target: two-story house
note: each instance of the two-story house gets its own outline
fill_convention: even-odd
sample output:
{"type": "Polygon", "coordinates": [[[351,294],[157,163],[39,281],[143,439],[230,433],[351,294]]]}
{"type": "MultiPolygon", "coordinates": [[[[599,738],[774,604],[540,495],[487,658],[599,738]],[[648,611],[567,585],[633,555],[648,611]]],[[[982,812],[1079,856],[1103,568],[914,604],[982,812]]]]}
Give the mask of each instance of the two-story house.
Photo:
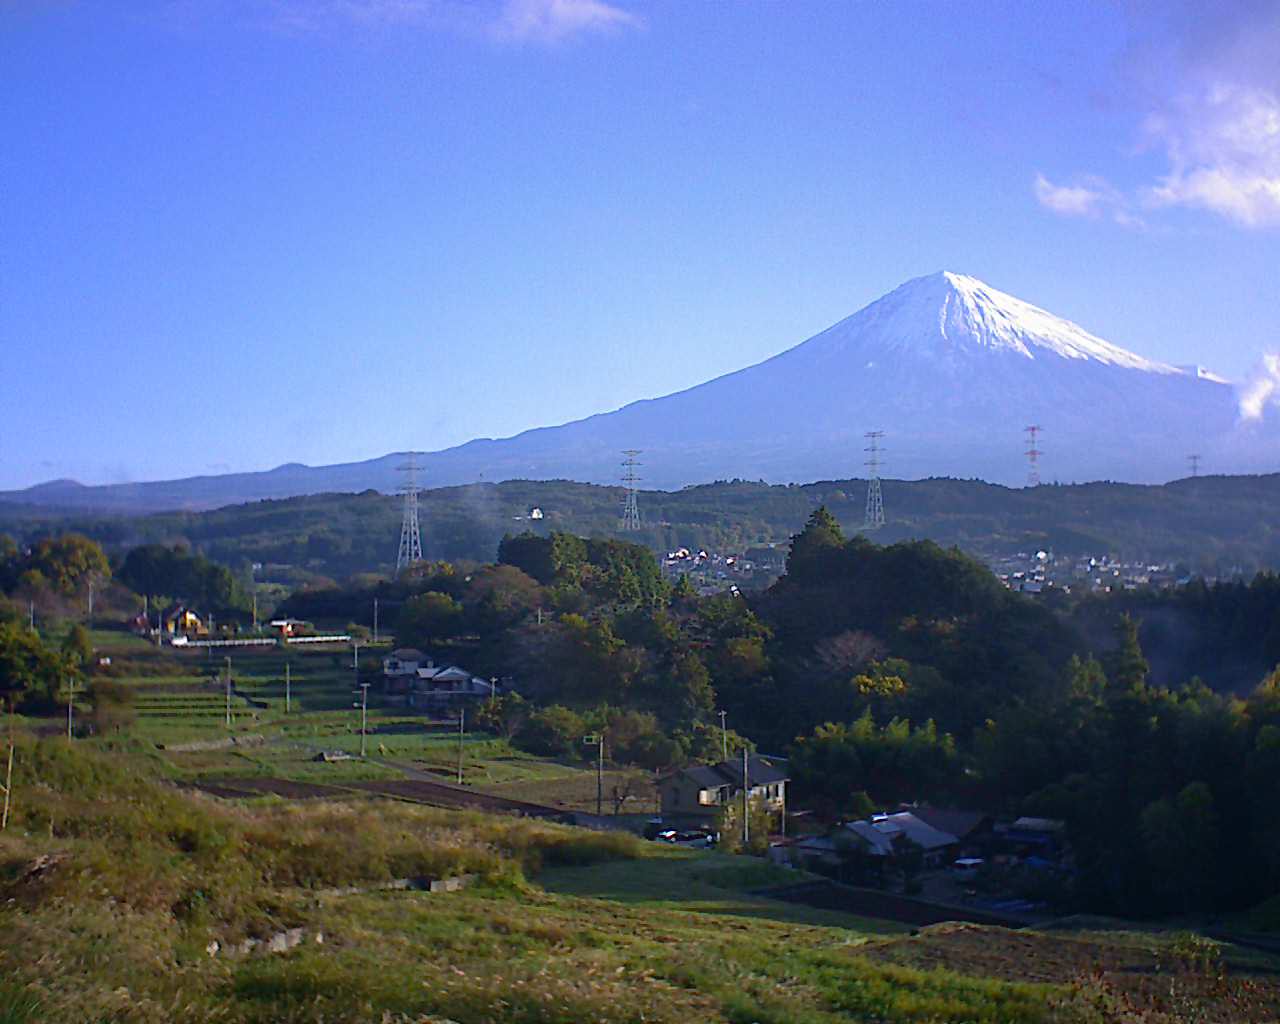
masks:
{"type": "MultiPolygon", "coordinates": [[[[732,759],[717,764],[691,766],[669,774],[659,781],[662,815],[664,819],[709,823],[718,815],[723,806],[733,800],[741,800],[744,785],[742,760],[732,759]]],[[[781,760],[752,755],[747,760],[746,783],[750,800],[760,799],[768,811],[777,814],[785,813],[788,776],[781,760]]]]}

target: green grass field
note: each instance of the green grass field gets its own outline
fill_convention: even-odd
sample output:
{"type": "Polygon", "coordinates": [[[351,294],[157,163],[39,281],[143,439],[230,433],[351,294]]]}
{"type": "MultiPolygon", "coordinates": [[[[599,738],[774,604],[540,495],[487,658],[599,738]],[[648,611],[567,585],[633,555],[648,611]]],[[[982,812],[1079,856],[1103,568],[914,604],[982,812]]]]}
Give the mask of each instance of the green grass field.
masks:
{"type": "Polygon", "coordinates": [[[838,1021],[924,1022],[966,1019],[1001,1024],[1101,1020],[1064,985],[1022,983],[874,961],[868,954],[895,938],[893,928],[769,902],[749,894],[771,871],[734,858],[668,851],[627,836],[373,800],[232,806],[153,782],[151,760],[48,741],[23,743],[18,754],[20,789],[12,827],[0,840],[0,1019],[9,1024],[222,1022],[226,1024],[465,1021],[523,1024],[538,1022],[759,1022],[822,1024],[838,1021]],[[402,875],[447,875],[461,872],[478,875],[479,886],[459,893],[377,892],[337,896],[333,888],[371,886],[402,875]],[[226,953],[248,938],[264,938],[298,928],[304,941],[289,953],[226,953]]]}
{"type": "MultiPolygon", "coordinates": [[[[156,646],[126,633],[96,630],[92,635],[100,650],[115,652],[111,678],[133,688],[136,719],[127,734],[159,749],[172,776],[189,780],[252,776],[308,782],[335,782],[404,777],[401,767],[454,780],[458,763],[458,736],[451,724],[433,724],[420,715],[382,706],[376,683],[370,690],[366,744],[370,762],[317,762],[321,751],[359,754],[360,714],[350,650],[341,646],[196,650],[156,646]],[[185,746],[217,744],[232,737],[238,745],[216,750],[183,751],[185,746]],[[228,729],[225,678],[228,657],[234,689],[230,702],[231,723],[228,729]],[[291,677],[286,701],[285,664],[291,677]]],[[[565,764],[524,754],[484,733],[470,731],[463,736],[463,782],[501,796],[585,810],[594,808],[595,772],[586,764],[565,764]]],[[[379,653],[362,655],[365,669],[376,663],[379,653]]],[[[619,777],[611,773],[606,781],[610,788],[619,777]]],[[[116,743],[116,736],[89,743],[116,743]]],[[[634,801],[624,809],[632,812],[641,807],[634,801]]]]}
{"type": "Polygon", "coordinates": [[[807,873],[769,865],[756,858],[687,850],[652,844],[652,853],[642,860],[606,862],[590,866],[550,869],[539,875],[537,881],[549,892],[600,899],[659,912],[711,914],[854,929],[863,935],[898,934],[909,929],[889,921],[869,919],[751,895],[756,890],[796,883],[811,878],[807,873]]]}

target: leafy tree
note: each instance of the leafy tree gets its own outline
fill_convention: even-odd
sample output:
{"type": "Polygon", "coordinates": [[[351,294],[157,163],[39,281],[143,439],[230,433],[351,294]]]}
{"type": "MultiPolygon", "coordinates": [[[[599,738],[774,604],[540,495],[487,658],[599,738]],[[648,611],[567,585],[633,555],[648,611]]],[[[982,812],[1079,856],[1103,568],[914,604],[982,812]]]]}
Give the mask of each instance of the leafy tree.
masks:
{"type": "Polygon", "coordinates": [[[1150,665],[1143,653],[1139,639],[1139,623],[1127,614],[1123,614],[1116,625],[1116,633],[1119,643],[1118,649],[1107,659],[1107,675],[1113,685],[1122,690],[1137,690],[1145,686],[1150,672],[1150,665]]]}
{"type": "Polygon", "coordinates": [[[251,603],[231,571],[200,556],[190,554],[183,546],[167,547],[156,543],[133,548],[125,558],[118,577],[130,588],[153,599],[168,597],[223,616],[246,611],[251,603]]]}
{"type": "Polygon", "coordinates": [[[81,623],[74,623],[64,638],[62,645],[62,652],[69,664],[73,665],[82,671],[92,663],[94,652],[88,630],[81,623]]]}
{"type": "Polygon", "coordinates": [[[101,735],[122,731],[132,725],[136,718],[134,707],[135,692],[131,686],[105,679],[96,679],[88,692],[88,698],[92,707],[91,718],[95,732],[101,735]]]}
{"type": "Polygon", "coordinates": [[[581,714],[559,704],[534,711],[517,735],[516,741],[521,748],[531,753],[555,757],[570,757],[580,755],[582,738],[587,732],[587,726],[581,714]]]}
{"type": "Polygon", "coordinates": [[[492,732],[506,740],[511,740],[524,729],[532,713],[531,705],[519,693],[511,692],[505,694],[492,696],[484,701],[477,710],[475,724],[480,728],[492,732]]]}
{"type": "Polygon", "coordinates": [[[403,605],[396,622],[395,634],[399,644],[407,646],[426,646],[440,642],[456,635],[463,623],[463,610],[461,604],[447,594],[431,591],[411,598],[403,605]]]}
{"type": "Polygon", "coordinates": [[[868,712],[849,725],[828,723],[818,727],[811,736],[798,738],[792,749],[791,772],[800,793],[823,798],[838,807],[847,806],[854,794],[864,790],[887,805],[922,795],[932,796],[946,792],[952,782],[957,759],[956,745],[951,735],[939,734],[932,719],[913,729],[908,720],[895,718],[881,728],[868,712]]]}
{"type": "Polygon", "coordinates": [[[607,620],[589,622],[580,615],[561,615],[557,636],[548,658],[548,665],[559,681],[560,692],[566,698],[584,705],[601,703],[620,704],[626,701],[629,688],[638,668],[636,652],[629,650],[615,634],[607,620]]]}
{"type": "Polygon", "coordinates": [[[1208,896],[1213,887],[1220,842],[1220,830],[1212,792],[1204,782],[1192,782],[1182,789],[1175,798],[1163,798],[1152,803],[1143,811],[1140,821],[1140,831],[1151,866],[1154,888],[1175,903],[1181,903],[1184,910],[1202,909],[1209,904],[1208,896]]]}
{"type": "Polygon", "coordinates": [[[70,595],[92,579],[105,579],[111,576],[108,560],[99,544],[79,534],[69,533],[37,541],[25,556],[20,557],[17,567],[19,578],[27,574],[29,582],[41,581],[63,595],[70,595]]]}
{"type": "Polygon", "coordinates": [[[768,838],[771,828],[771,816],[762,798],[753,796],[747,800],[748,826],[748,842],[744,845],[742,839],[742,828],[743,802],[741,792],[724,804],[717,816],[716,828],[719,835],[719,849],[727,853],[762,856],[768,852],[768,838]]]}
{"type": "Polygon", "coordinates": [[[810,516],[802,531],[792,537],[786,565],[787,575],[795,581],[821,580],[832,571],[832,562],[839,558],[844,544],[844,537],[838,522],[825,506],[819,506],[810,516]]]}
{"type": "Polygon", "coordinates": [[[68,669],[62,657],[43,643],[38,635],[21,625],[10,622],[0,624],[0,694],[5,694],[29,710],[48,710],[55,706],[55,696],[68,669]]]}

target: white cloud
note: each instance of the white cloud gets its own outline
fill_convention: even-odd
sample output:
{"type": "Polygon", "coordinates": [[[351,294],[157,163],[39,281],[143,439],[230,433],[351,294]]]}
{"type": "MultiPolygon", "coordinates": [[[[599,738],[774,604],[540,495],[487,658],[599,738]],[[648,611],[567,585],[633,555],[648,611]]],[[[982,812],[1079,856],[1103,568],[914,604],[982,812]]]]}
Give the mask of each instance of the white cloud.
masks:
{"type": "Polygon", "coordinates": [[[477,0],[463,3],[456,0],[269,0],[264,4],[249,3],[244,0],[172,0],[171,10],[195,7],[207,11],[210,5],[230,5],[247,16],[289,31],[309,32],[352,29],[407,28],[451,30],[467,35],[479,35],[506,42],[558,43],[576,37],[638,27],[642,24],[640,17],[605,0],[477,0]]]}
{"type": "Polygon", "coordinates": [[[1238,396],[1239,411],[1242,419],[1248,421],[1261,421],[1268,404],[1280,403],[1280,353],[1265,354],[1246,380],[1240,385],[1238,396]]]}
{"type": "Polygon", "coordinates": [[[1132,228],[1144,227],[1142,220],[1129,211],[1129,204],[1123,194],[1103,179],[1093,176],[1085,177],[1070,185],[1058,185],[1050,181],[1042,174],[1037,174],[1033,184],[1033,191],[1038,202],[1047,209],[1062,216],[1097,219],[1105,216],[1121,226],[1132,228]]]}
{"type": "Polygon", "coordinates": [[[638,27],[641,19],[628,11],[600,0],[507,0],[493,27],[494,34],[499,38],[507,40],[553,43],[575,36],[638,27]]]}
{"type": "Polygon", "coordinates": [[[1191,206],[1210,210],[1247,227],[1280,226],[1280,96],[1266,89],[1218,83],[1175,105],[1170,112],[1147,119],[1146,135],[1167,151],[1171,165],[1170,173],[1144,192],[1145,201],[1154,206],[1191,206]]]}
{"type": "Polygon", "coordinates": [[[1068,216],[1096,216],[1103,201],[1103,195],[1099,190],[1082,185],[1072,186],[1058,186],[1050,182],[1041,174],[1037,174],[1034,184],[1035,195],[1041,205],[1057,213],[1068,216]]]}
{"type": "Polygon", "coordinates": [[[1167,166],[1148,182],[1108,200],[1096,179],[1081,179],[1080,194],[1045,192],[1037,178],[1036,196],[1044,206],[1064,215],[1095,216],[1110,204],[1114,220],[1123,224],[1138,209],[1194,208],[1207,211],[1246,228],[1280,227],[1280,48],[1280,4],[1273,0],[1215,0],[1211,13],[1202,0],[1126,0],[1133,28],[1126,69],[1142,100],[1141,149],[1160,156],[1167,166]]]}

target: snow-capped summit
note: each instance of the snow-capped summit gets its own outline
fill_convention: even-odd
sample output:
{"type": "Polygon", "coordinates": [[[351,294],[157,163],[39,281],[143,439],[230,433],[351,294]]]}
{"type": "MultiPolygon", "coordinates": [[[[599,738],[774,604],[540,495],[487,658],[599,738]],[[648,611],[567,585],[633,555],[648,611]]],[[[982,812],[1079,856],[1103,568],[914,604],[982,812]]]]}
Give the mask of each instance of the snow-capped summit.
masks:
{"type": "Polygon", "coordinates": [[[1182,369],[1146,358],[1098,338],[1077,325],[994,288],[974,277],[950,272],[941,272],[911,280],[814,338],[839,345],[844,337],[856,338],[862,349],[909,350],[946,359],[981,353],[1012,353],[1031,360],[1051,355],[1067,359],[1096,361],[1107,365],[1164,374],[1184,374],[1182,369]]]}
{"type": "MultiPolygon", "coordinates": [[[[1040,475],[1046,480],[1159,482],[1187,475],[1190,453],[1207,473],[1273,472],[1280,467],[1280,430],[1267,418],[1242,420],[1235,388],[1201,366],[1173,366],[1138,355],[970,276],[946,272],[913,279],[811,338],[766,360],[672,395],[639,401],[611,412],[498,440],[481,439],[419,458],[429,487],[517,478],[617,483],[621,449],[644,449],[645,486],[664,488],[733,477],[785,482],[854,478],[864,472],[864,432],[885,431],[886,477],[956,476],[1019,485],[1027,480],[1025,427],[1036,424],[1040,475]]],[[[208,507],[221,503],[323,491],[395,490],[397,456],[367,462],[314,468],[289,466],[266,473],[86,489],[70,497],[65,487],[20,492],[18,499],[40,503],[110,504],[109,491],[141,508],[208,507]]],[[[1260,410],[1270,389],[1252,403],[1260,410]]]]}

